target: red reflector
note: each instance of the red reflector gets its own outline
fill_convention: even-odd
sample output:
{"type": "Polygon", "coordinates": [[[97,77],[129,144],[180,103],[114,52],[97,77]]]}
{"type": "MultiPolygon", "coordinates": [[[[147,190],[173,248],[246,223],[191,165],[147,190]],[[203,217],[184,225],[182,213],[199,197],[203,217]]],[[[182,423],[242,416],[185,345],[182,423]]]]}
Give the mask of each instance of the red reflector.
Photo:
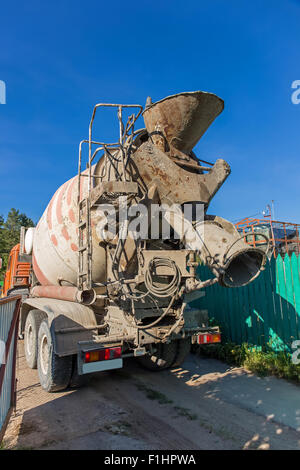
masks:
{"type": "Polygon", "coordinates": [[[206,334],[202,334],[198,335],[198,344],[202,344],[217,343],[221,342],[221,334],[219,333],[212,334],[208,333],[206,334]]]}
{"type": "Polygon", "coordinates": [[[105,356],[106,350],[104,349],[102,350],[100,350],[98,356],[98,361],[100,361],[105,360],[105,356]]]}
{"type": "Polygon", "coordinates": [[[114,353],[113,357],[114,359],[121,358],[121,356],[122,352],[121,347],[116,347],[118,348],[114,348],[114,353]]]}
{"type": "Polygon", "coordinates": [[[85,362],[90,362],[90,353],[88,352],[86,353],[85,354],[85,362]]]}

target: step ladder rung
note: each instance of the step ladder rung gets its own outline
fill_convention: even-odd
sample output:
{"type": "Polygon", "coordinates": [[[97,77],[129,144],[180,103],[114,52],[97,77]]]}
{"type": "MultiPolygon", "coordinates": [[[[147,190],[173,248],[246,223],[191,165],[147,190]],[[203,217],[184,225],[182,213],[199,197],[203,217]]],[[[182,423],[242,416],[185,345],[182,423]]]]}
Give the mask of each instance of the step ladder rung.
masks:
{"type": "Polygon", "coordinates": [[[89,273],[85,272],[82,271],[78,273],[79,278],[80,277],[87,276],[87,274],[89,273]]]}
{"type": "Polygon", "coordinates": [[[91,255],[92,251],[91,240],[90,209],[91,209],[90,198],[90,188],[89,193],[85,198],[80,201],[78,205],[78,223],[77,227],[78,231],[78,263],[77,280],[78,288],[83,290],[90,288],[91,284],[91,274],[92,264],[91,255]]]}

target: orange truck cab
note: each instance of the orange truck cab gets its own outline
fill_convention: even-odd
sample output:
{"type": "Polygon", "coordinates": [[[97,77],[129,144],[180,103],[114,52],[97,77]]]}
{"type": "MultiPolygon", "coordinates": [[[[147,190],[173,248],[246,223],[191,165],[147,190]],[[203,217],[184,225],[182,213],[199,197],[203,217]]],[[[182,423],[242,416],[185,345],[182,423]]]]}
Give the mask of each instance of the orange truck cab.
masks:
{"type": "Polygon", "coordinates": [[[8,262],[7,269],[5,274],[2,292],[3,297],[16,294],[22,294],[26,293],[30,284],[30,275],[31,265],[29,262],[25,262],[20,259],[20,244],[15,245],[10,252],[8,262]]]}

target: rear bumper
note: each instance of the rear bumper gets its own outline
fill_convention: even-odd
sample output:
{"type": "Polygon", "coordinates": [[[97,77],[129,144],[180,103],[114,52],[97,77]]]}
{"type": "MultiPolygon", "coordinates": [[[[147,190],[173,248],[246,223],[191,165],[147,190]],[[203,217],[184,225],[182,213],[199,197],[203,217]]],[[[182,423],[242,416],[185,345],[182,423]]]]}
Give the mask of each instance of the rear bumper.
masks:
{"type": "MultiPolygon", "coordinates": [[[[88,363],[87,364],[83,363],[81,365],[81,371],[80,375],[84,374],[97,372],[111,370],[121,368],[123,367],[123,360],[124,359],[120,358],[118,359],[103,361],[99,361],[88,363]]],[[[78,366],[78,371],[80,370],[78,366]]]]}
{"type": "Polygon", "coordinates": [[[78,351],[77,358],[78,374],[80,375],[122,368],[123,366],[122,349],[121,344],[109,345],[102,345],[94,341],[78,343],[78,351]],[[118,354],[116,357],[113,353],[118,349],[118,354]],[[89,359],[87,361],[87,355],[89,359]]]}
{"type": "MultiPolygon", "coordinates": [[[[147,352],[146,348],[135,348],[132,346],[128,352],[128,349],[122,352],[122,344],[105,344],[94,341],[78,343],[78,353],[77,357],[78,365],[78,371],[79,375],[123,368],[123,357],[136,356],[140,356],[146,354],[147,352]],[[110,351],[113,351],[117,349],[119,352],[117,358],[110,354],[110,351]],[[97,354],[101,354],[102,360],[98,360],[97,354]],[[96,354],[97,360],[91,360],[96,354]],[[86,358],[88,354],[89,359],[87,362],[86,358]]],[[[215,344],[221,342],[221,336],[219,327],[213,327],[209,328],[202,328],[184,337],[189,337],[191,341],[191,345],[198,345],[215,344]]]]}

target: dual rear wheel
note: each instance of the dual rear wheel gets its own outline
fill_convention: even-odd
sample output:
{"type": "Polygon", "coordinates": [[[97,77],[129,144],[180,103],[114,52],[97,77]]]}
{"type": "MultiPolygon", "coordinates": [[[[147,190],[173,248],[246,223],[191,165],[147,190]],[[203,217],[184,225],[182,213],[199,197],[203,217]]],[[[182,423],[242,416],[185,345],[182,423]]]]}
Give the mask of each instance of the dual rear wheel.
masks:
{"type": "Polygon", "coordinates": [[[40,383],[43,389],[49,392],[53,392],[63,390],[68,387],[71,378],[72,370],[72,356],[60,357],[53,352],[53,344],[50,331],[47,320],[43,320],[38,331],[38,351],[37,366],[40,383]]]}
{"type": "Polygon", "coordinates": [[[38,369],[40,383],[43,389],[49,392],[61,391],[69,387],[79,387],[85,384],[89,380],[87,376],[78,375],[77,368],[77,356],[68,356],[60,357],[54,353],[54,347],[52,337],[46,316],[40,310],[31,310],[26,319],[24,335],[24,347],[26,360],[29,367],[33,369],[38,369]]]}

